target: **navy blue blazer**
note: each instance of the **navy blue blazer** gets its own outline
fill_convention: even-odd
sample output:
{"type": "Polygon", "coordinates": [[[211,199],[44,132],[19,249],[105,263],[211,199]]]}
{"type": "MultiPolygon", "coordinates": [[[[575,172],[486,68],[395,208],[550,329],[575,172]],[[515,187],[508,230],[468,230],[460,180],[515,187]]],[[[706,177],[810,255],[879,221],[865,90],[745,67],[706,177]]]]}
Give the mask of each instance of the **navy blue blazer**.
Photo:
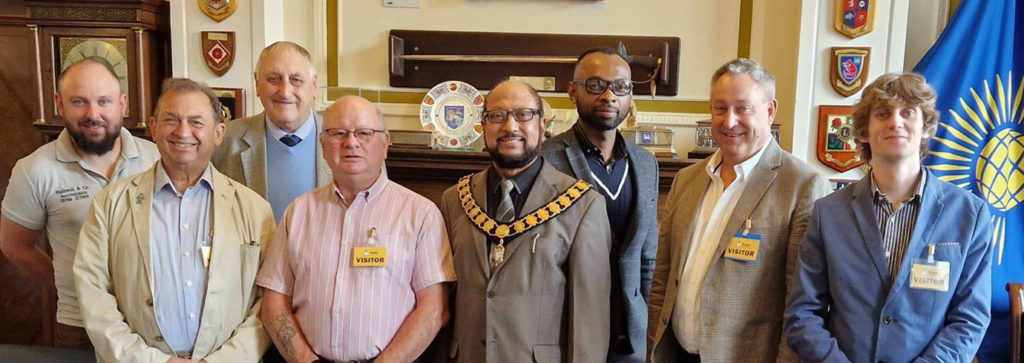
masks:
{"type": "MultiPolygon", "coordinates": [[[[632,352],[642,359],[646,352],[646,344],[648,301],[658,246],[657,212],[658,186],[658,164],[653,154],[629,140],[625,140],[627,155],[631,167],[635,193],[634,202],[635,209],[624,238],[624,243],[617,251],[622,291],[612,291],[612,297],[622,299],[625,310],[620,312],[613,311],[612,314],[623,314],[632,352]]],[[[542,146],[542,156],[550,165],[567,174],[594,184],[587,162],[581,148],[570,127],[567,131],[548,139],[542,146]]],[[[612,332],[612,337],[618,336],[619,332],[612,332]]]]}
{"type": "Polygon", "coordinates": [[[902,266],[891,287],[889,274],[873,204],[869,176],[816,202],[799,253],[799,264],[794,278],[792,293],[785,314],[785,333],[789,346],[806,362],[969,362],[977,351],[990,319],[992,227],[987,205],[978,197],[936,177],[928,171],[920,211],[902,266]],[[927,258],[927,244],[936,243],[935,260],[950,262],[948,291],[942,292],[909,288],[912,260],[927,258]]]}

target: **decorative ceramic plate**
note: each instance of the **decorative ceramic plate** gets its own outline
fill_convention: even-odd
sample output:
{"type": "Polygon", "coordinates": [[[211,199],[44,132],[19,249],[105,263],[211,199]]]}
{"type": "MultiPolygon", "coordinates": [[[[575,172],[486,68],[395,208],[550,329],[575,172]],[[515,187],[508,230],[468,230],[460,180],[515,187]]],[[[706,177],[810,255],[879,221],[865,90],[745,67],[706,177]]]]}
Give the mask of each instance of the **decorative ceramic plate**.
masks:
{"type": "Polygon", "coordinates": [[[483,110],[483,96],[476,88],[466,83],[452,80],[440,83],[433,87],[425,96],[421,104],[420,117],[422,127],[433,132],[433,139],[435,147],[448,148],[463,148],[468,147],[482,135],[482,126],[480,120],[483,110]]]}

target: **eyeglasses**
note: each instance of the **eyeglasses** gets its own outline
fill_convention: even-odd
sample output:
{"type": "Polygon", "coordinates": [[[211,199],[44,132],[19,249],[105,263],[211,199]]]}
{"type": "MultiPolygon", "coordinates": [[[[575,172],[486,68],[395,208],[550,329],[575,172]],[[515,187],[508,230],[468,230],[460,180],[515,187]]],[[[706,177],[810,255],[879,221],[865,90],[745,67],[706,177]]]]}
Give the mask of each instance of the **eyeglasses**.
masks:
{"type": "Polygon", "coordinates": [[[338,128],[330,128],[323,131],[327,139],[327,140],[339,143],[343,142],[348,139],[349,135],[354,135],[357,140],[361,143],[365,143],[371,140],[372,137],[377,133],[384,133],[387,131],[365,128],[356,129],[352,131],[338,128]]]}
{"type": "Polygon", "coordinates": [[[484,111],[482,118],[484,122],[489,123],[497,124],[506,122],[507,118],[511,114],[516,121],[521,122],[527,122],[533,120],[541,111],[537,109],[525,108],[518,108],[511,111],[501,110],[484,111]]]}
{"type": "Polygon", "coordinates": [[[609,81],[598,78],[589,78],[585,80],[572,80],[572,82],[578,85],[582,85],[588,93],[595,94],[603,94],[609,87],[614,95],[620,96],[624,96],[630,93],[633,89],[633,82],[626,79],[620,79],[609,81]]]}

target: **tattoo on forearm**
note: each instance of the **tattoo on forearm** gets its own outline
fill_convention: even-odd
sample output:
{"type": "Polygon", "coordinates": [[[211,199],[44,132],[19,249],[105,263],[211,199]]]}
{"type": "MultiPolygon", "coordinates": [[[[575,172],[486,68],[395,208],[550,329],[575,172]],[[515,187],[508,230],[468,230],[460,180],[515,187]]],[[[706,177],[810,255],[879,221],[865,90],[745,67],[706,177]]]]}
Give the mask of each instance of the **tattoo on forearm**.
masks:
{"type": "Polygon", "coordinates": [[[287,359],[292,359],[296,357],[296,353],[293,344],[292,340],[297,334],[295,329],[291,325],[290,318],[287,313],[281,313],[278,318],[279,323],[280,325],[277,332],[278,342],[280,343],[281,349],[280,353],[287,359]]]}

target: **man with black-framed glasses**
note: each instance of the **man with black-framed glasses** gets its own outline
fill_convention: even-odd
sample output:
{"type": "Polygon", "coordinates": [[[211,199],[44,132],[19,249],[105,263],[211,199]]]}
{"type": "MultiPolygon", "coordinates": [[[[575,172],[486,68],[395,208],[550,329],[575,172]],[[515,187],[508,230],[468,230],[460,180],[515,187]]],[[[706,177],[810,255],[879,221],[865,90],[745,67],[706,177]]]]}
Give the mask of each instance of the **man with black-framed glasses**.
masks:
{"type": "Polygon", "coordinates": [[[440,206],[451,241],[456,273],[461,276],[455,292],[453,333],[447,356],[454,362],[599,362],[605,359],[608,342],[608,310],[610,270],[608,264],[610,238],[603,200],[589,184],[559,172],[537,155],[544,130],[541,99],[533,88],[523,82],[507,81],[495,87],[486,97],[482,119],[485,147],[491,158],[491,165],[484,171],[462,178],[457,185],[445,191],[440,206]]]}
{"type": "Polygon", "coordinates": [[[591,183],[604,196],[612,240],[610,338],[607,362],[644,362],[646,347],[647,305],[657,249],[657,225],[658,169],[657,161],[650,152],[623,138],[617,128],[629,114],[633,86],[629,64],[619,53],[609,48],[596,48],[585,52],[579,57],[568,90],[570,100],[575,104],[580,118],[569,130],[546,141],[541,149],[545,160],[558,170],[591,183]]]}
{"type": "Polygon", "coordinates": [[[331,361],[354,362],[382,361],[411,362],[423,353],[447,319],[447,283],[455,279],[449,245],[438,209],[431,201],[389,180],[382,170],[390,138],[381,115],[368,100],[348,95],[335,101],[324,113],[324,129],[318,139],[333,176],[333,183],[319,187],[298,197],[288,206],[280,223],[280,231],[257,278],[257,284],[265,288],[261,318],[278,351],[289,362],[331,361]]]}

